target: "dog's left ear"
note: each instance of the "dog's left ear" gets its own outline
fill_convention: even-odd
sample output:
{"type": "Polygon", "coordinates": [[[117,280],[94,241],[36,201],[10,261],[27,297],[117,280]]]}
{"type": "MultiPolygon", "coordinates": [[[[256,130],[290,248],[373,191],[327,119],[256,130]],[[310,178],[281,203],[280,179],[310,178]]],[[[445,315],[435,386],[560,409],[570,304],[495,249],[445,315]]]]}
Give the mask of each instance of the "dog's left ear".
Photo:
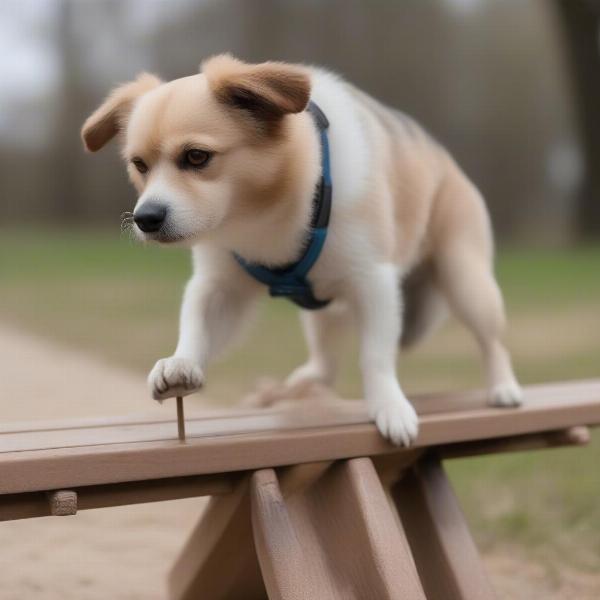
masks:
{"type": "Polygon", "coordinates": [[[213,57],[203,62],[201,68],[207,79],[211,90],[220,101],[234,108],[245,110],[254,118],[269,124],[278,122],[286,115],[303,111],[309,102],[311,87],[310,74],[308,69],[298,65],[276,62],[267,62],[259,64],[248,64],[236,59],[228,54],[213,57]]]}

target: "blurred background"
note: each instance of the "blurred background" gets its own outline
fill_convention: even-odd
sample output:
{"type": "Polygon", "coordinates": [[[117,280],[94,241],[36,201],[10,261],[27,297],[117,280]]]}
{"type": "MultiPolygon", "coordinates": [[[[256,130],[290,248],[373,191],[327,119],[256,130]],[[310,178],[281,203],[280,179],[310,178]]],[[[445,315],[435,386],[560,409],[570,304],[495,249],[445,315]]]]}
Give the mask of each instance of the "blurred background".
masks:
{"type": "MultiPolygon", "coordinates": [[[[168,80],[196,72],[202,58],[227,50],[250,62],[273,59],[320,64],[336,71],[376,97],[413,115],[454,154],[485,195],[498,239],[497,273],[506,298],[510,324],[508,339],[518,375],[524,383],[599,376],[600,368],[600,107],[599,1],[587,0],[4,0],[0,5],[0,415],[0,422],[158,410],[148,400],[143,377],[157,358],[171,354],[175,343],[179,300],[190,267],[186,252],[138,246],[119,232],[120,215],[136,202],[114,144],[93,157],[84,153],[78,136],[81,123],[111,89],[145,69],[168,80]]],[[[600,594],[600,441],[596,435],[590,447],[459,461],[450,464],[452,477],[501,598],[598,598],[600,594]]],[[[200,510],[199,500],[88,512],[68,521],[37,520],[1,524],[10,541],[0,553],[1,598],[162,598],[162,575],[200,510]],[[58,536],[70,542],[51,554],[42,549],[58,536]]],[[[282,377],[305,357],[294,307],[273,300],[262,307],[257,328],[231,355],[210,370],[207,392],[189,403],[233,404],[263,376],[282,377]]],[[[408,393],[483,385],[477,350],[461,328],[452,323],[398,363],[408,393]]],[[[340,392],[354,397],[361,393],[352,350],[348,350],[340,392]]]]}
{"type": "Polygon", "coordinates": [[[377,97],[414,115],[455,154],[488,198],[497,231],[505,237],[567,238],[586,230],[599,232],[600,210],[594,197],[581,193],[589,176],[585,126],[572,62],[567,14],[594,3],[508,0],[406,0],[402,2],[347,0],[268,0],[174,1],[130,0],[6,0],[0,7],[1,90],[0,103],[0,171],[3,220],[113,222],[119,212],[131,206],[131,195],[115,152],[105,152],[94,162],[82,154],[77,133],[82,121],[113,85],[130,79],[141,70],[155,71],[166,80],[196,72],[202,58],[227,50],[249,61],[277,59],[327,65],[377,97]]]}

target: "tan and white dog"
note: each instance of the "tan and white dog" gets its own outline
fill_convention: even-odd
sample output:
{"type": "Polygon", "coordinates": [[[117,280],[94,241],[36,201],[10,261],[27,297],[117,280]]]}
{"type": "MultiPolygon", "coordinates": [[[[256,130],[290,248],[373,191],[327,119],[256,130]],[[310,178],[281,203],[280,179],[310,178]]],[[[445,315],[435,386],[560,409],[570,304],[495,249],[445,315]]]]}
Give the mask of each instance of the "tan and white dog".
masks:
{"type": "Polygon", "coordinates": [[[140,239],[164,243],[184,243],[192,248],[195,270],[185,292],[181,313],[179,341],[173,356],[158,361],[148,378],[155,399],[190,393],[202,387],[206,364],[232,337],[265,287],[249,276],[234,258],[233,251],[248,261],[274,267],[291,262],[301,253],[311,218],[315,186],[321,175],[319,136],[312,117],[304,110],[312,98],[330,120],[329,134],[333,195],[329,233],[323,251],[308,276],[317,298],[335,300],[324,309],[301,313],[309,351],[308,361],[288,377],[289,386],[307,382],[333,383],[336,367],[336,339],[351,319],[358,329],[364,394],[370,414],[382,434],[396,444],[408,445],[417,436],[418,418],[396,378],[397,346],[413,344],[441,319],[448,305],[474,335],[482,351],[488,379],[490,402],[497,406],[518,406],[522,395],[500,337],[504,323],[503,301],[493,274],[493,242],[488,216],[480,194],[445,150],[408,117],[385,106],[333,74],[320,69],[284,63],[245,64],[226,54],[205,61],[199,74],[165,83],[147,73],[116,89],[86,121],[81,132],[87,150],[96,152],[118,133],[123,133],[123,153],[131,180],[140,194],[133,214],[140,239]]]}

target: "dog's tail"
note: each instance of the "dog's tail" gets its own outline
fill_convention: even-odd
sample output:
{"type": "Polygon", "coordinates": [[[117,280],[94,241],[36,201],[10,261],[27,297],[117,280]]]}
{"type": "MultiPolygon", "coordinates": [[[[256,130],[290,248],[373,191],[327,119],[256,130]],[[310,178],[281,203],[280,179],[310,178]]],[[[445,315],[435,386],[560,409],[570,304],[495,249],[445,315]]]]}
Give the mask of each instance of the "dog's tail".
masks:
{"type": "Polygon", "coordinates": [[[428,261],[415,268],[401,283],[403,298],[403,325],[400,345],[402,349],[409,349],[423,339],[445,320],[448,314],[448,306],[437,283],[434,265],[428,261]]]}

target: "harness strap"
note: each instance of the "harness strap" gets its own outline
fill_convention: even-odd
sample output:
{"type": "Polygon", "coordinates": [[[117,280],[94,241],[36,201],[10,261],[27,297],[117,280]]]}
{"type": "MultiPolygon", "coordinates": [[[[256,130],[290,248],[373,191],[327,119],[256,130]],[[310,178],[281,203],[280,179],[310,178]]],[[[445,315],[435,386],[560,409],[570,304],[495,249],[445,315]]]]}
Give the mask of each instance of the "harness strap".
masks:
{"type": "Polygon", "coordinates": [[[321,175],[314,194],[311,224],[303,254],[298,260],[282,267],[270,268],[263,265],[249,262],[234,252],[235,258],[248,274],[269,287],[269,292],[272,297],[285,297],[305,309],[319,309],[329,304],[331,300],[320,300],[315,297],[310,283],[307,279],[308,273],[319,257],[326,240],[331,209],[332,187],[330,165],[329,144],[327,130],[329,123],[325,115],[317,105],[311,101],[306,109],[313,118],[319,132],[321,151],[321,175]]]}

